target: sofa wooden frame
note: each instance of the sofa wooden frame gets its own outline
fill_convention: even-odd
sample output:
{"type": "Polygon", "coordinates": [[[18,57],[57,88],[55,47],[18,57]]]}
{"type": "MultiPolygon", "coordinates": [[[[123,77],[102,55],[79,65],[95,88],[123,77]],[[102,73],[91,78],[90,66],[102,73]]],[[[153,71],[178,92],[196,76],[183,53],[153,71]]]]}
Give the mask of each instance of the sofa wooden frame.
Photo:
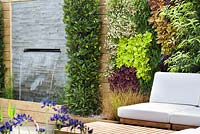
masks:
{"type": "Polygon", "coordinates": [[[120,123],[124,124],[135,125],[147,127],[152,127],[165,129],[174,130],[181,130],[191,128],[196,128],[200,126],[192,126],[186,125],[174,124],[168,123],[156,122],[150,121],[140,120],[134,119],[120,118],[120,123]]]}

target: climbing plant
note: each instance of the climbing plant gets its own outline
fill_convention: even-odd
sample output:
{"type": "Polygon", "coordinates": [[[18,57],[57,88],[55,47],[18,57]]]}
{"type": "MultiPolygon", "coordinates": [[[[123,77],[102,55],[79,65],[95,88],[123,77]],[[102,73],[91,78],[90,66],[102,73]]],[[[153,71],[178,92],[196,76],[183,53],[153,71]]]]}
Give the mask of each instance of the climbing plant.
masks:
{"type": "Polygon", "coordinates": [[[2,3],[0,3],[0,94],[1,98],[3,96],[4,86],[5,72],[5,66],[3,62],[4,58],[3,57],[4,50],[3,35],[3,16],[2,7],[2,3]]]}
{"type": "Polygon", "coordinates": [[[100,24],[99,7],[98,0],[76,0],[78,1],[70,0],[64,0],[63,10],[64,12],[64,23],[66,24],[67,44],[67,53],[69,60],[66,66],[66,69],[68,81],[68,85],[66,88],[66,102],[69,107],[70,111],[75,114],[84,115],[96,114],[100,112],[99,89],[98,91],[99,83],[99,69],[100,47],[99,40],[100,28],[100,24]]]}

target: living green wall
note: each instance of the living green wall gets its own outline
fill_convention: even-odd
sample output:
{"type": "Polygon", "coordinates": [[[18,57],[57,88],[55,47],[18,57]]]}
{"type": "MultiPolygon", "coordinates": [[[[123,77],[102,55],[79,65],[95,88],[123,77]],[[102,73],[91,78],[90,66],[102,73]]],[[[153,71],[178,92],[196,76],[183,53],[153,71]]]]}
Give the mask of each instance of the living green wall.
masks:
{"type": "Polygon", "coordinates": [[[69,60],[66,66],[66,71],[68,80],[66,90],[66,102],[71,112],[75,114],[84,115],[96,114],[100,112],[101,107],[100,104],[99,81],[99,72],[100,46],[99,42],[100,32],[100,25],[99,4],[99,0],[80,0],[76,1],[72,0],[64,0],[63,10],[64,12],[64,22],[66,25],[67,49],[67,53],[69,60]]]}
{"type": "MultiPolygon", "coordinates": [[[[112,88],[115,87],[117,92],[119,86],[113,86],[120,83],[116,82],[125,75],[118,73],[116,76],[116,70],[119,70],[123,67],[132,68],[136,70],[136,78],[132,81],[139,81],[139,90],[133,90],[142,93],[150,93],[153,79],[154,73],[158,71],[185,72],[200,73],[200,37],[199,33],[200,27],[200,2],[196,0],[135,0],[108,0],[108,24],[107,47],[111,54],[110,63],[108,69],[108,79],[112,88]]],[[[128,82],[129,80],[123,79],[122,83],[128,82]]]]}
{"type": "MultiPolygon", "coordinates": [[[[107,68],[106,74],[108,81],[112,87],[112,90],[119,91],[118,88],[126,88],[127,84],[132,91],[144,94],[150,94],[154,73],[158,71],[185,72],[189,72],[198,73],[200,70],[200,63],[199,32],[199,23],[200,19],[198,15],[200,13],[199,2],[196,0],[147,0],[107,0],[107,18],[108,22],[107,26],[108,30],[106,40],[106,47],[111,58],[107,68]]],[[[99,72],[100,44],[99,46],[100,23],[97,0],[79,1],[65,0],[63,8],[64,14],[64,22],[66,23],[67,51],[70,60],[68,62],[66,69],[68,80],[68,87],[66,87],[66,102],[68,105],[70,110],[74,112],[75,114],[86,115],[99,113],[100,109],[99,96],[99,72]]]]}
{"type": "MultiPolygon", "coordinates": [[[[149,6],[146,0],[134,0],[136,1],[128,0],[122,0],[118,1],[114,0],[109,0],[107,5],[108,9],[108,24],[107,47],[111,54],[110,64],[108,70],[108,78],[110,85],[114,85],[120,79],[123,75],[119,73],[117,75],[113,75],[116,71],[114,70],[119,70],[125,66],[128,71],[130,67],[131,68],[136,70],[136,75],[134,81],[139,81],[139,91],[143,93],[149,93],[153,78],[153,74],[158,70],[158,66],[160,55],[160,46],[156,44],[156,34],[153,29],[151,25],[149,24],[148,20],[151,15],[149,6]],[[118,77],[119,79],[115,79],[118,77]]],[[[121,83],[127,83],[129,80],[124,79],[121,83]]],[[[138,86],[132,85],[134,88],[138,86]]]]}

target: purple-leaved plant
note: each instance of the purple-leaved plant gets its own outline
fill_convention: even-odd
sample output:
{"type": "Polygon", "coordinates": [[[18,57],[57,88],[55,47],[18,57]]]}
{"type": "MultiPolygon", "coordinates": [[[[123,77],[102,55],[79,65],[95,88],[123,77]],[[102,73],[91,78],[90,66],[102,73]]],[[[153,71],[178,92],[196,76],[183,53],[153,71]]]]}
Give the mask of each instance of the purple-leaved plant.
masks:
{"type": "Polygon", "coordinates": [[[125,92],[129,90],[134,91],[132,92],[137,92],[138,90],[138,86],[139,86],[137,77],[136,76],[136,70],[133,68],[127,68],[129,67],[122,66],[122,67],[114,71],[111,75],[111,76],[108,77],[108,82],[109,80],[110,87],[112,91],[121,92],[125,92]]]}

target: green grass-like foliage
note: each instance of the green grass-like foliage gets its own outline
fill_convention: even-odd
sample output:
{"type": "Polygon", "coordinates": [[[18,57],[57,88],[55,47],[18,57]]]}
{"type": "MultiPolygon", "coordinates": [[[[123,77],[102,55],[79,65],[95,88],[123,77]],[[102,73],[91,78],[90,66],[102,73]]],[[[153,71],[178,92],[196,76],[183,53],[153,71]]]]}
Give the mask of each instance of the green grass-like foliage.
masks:
{"type": "Polygon", "coordinates": [[[166,18],[167,16],[170,20],[172,24],[176,29],[177,30],[176,37],[178,43],[176,51],[166,62],[169,66],[169,71],[176,72],[200,72],[200,25],[200,21],[199,14],[200,14],[199,10],[200,6],[200,2],[196,0],[190,0],[192,1],[186,0],[188,1],[177,1],[175,6],[169,7],[171,8],[166,8],[165,12],[166,18]]]}
{"type": "Polygon", "coordinates": [[[3,114],[3,109],[1,105],[0,107],[0,123],[3,123],[3,117],[4,119],[3,114]]]}
{"type": "Polygon", "coordinates": [[[11,119],[13,119],[16,113],[16,104],[12,105],[11,104],[9,101],[8,108],[8,117],[11,119]]]}
{"type": "Polygon", "coordinates": [[[75,114],[84,115],[96,114],[100,111],[99,90],[98,91],[99,85],[99,69],[100,47],[99,41],[100,29],[99,0],[64,0],[64,4],[63,8],[64,14],[64,23],[66,24],[67,44],[67,53],[69,60],[66,66],[66,70],[68,78],[68,87],[66,87],[66,92],[67,96],[66,101],[70,111],[75,114]]]}
{"type": "Polygon", "coordinates": [[[146,81],[149,81],[151,78],[149,71],[151,70],[149,63],[150,58],[148,56],[149,49],[151,45],[152,39],[152,33],[148,32],[147,32],[143,34],[139,34],[134,37],[129,38],[131,39],[123,38],[125,39],[120,39],[117,49],[117,54],[116,63],[118,68],[122,67],[124,65],[127,67],[132,67],[136,68],[136,75],[138,79],[142,79],[146,81]]]}
{"type": "Polygon", "coordinates": [[[3,96],[4,86],[5,72],[5,66],[3,62],[4,60],[3,56],[4,50],[3,35],[3,14],[2,7],[2,3],[0,3],[0,94],[1,98],[3,96]]]}

